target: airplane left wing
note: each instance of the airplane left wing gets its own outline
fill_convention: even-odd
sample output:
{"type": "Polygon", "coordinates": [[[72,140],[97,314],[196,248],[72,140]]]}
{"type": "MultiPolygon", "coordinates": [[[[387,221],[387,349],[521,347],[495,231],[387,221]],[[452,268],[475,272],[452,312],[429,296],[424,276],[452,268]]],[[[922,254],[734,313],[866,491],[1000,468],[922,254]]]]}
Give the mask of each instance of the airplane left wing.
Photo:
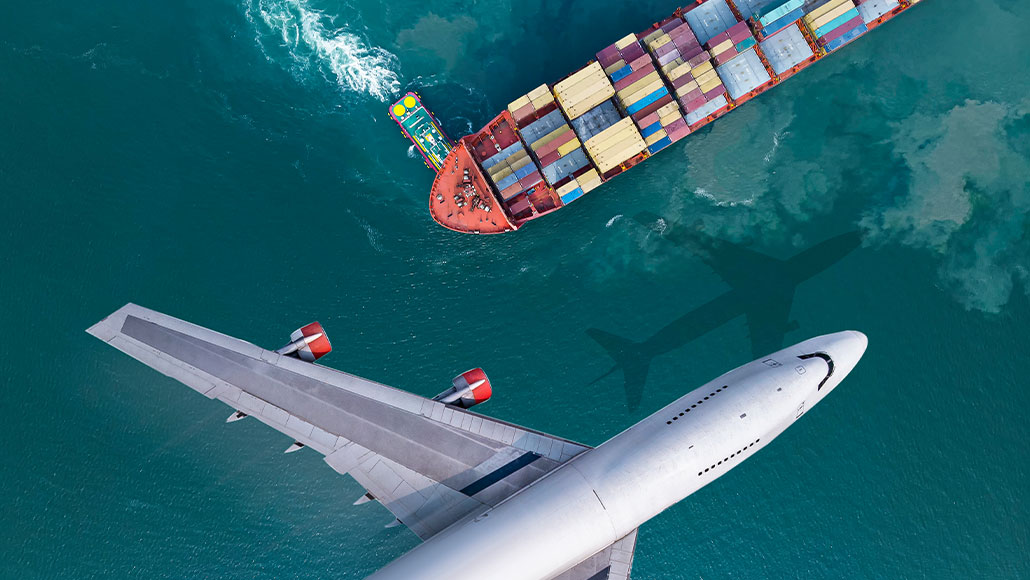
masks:
{"type": "Polygon", "coordinates": [[[494,505],[590,447],[491,418],[315,364],[285,356],[130,303],[87,330],[114,347],[212,399],[218,399],[237,411],[230,419],[251,416],[324,455],[327,463],[337,472],[353,476],[377,500],[423,540],[463,518],[494,505]]]}

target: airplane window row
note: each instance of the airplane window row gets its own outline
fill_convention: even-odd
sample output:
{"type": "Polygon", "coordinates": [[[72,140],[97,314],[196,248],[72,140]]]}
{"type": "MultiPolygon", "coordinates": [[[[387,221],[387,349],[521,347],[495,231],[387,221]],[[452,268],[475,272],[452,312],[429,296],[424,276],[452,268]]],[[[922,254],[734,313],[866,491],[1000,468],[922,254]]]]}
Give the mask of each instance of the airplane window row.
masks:
{"type": "Polygon", "coordinates": [[[726,389],[728,389],[728,385],[724,385],[724,386],[711,393],[707,396],[705,396],[695,404],[681,412],[676,416],[674,416],[671,420],[667,421],[667,425],[671,425],[673,421],[679,420],[677,418],[683,417],[693,409],[702,404],[707,400],[726,389]]]}
{"type": "Polygon", "coordinates": [[[751,443],[747,445],[743,448],[738,450],[722,460],[717,462],[717,464],[713,464],[710,468],[706,468],[702,471],[699,471],[698,475],[699,477],[711,470],[713,471],[724,463],[728,463],[730,459],[734,458],[738,455],[741,455],[745,451],[756,444],[761,440],[756,438],[756,441],[751,443]]]}

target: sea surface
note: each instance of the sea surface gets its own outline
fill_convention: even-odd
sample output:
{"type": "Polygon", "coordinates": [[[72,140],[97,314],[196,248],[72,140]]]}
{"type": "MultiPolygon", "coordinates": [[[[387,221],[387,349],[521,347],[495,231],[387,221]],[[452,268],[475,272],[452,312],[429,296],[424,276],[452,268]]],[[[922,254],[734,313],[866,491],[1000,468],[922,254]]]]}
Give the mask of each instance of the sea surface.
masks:
{"type": "Polygon", "coordinates": [[[506,236],[461,236],[433,224],[426,207],[432,177],[386,114],[391,98],[416,89],[455,137],[479,127],[516,97],[587,62],[597,50],[675,10],[670,2],[560,1],[182,0],[175,2],[40,0],[5,4],[0,27],[0,578],[361,579],[418,543],[379,505],[351,506],[363,489],[309,451],[283,456],[288,439],[253,420],[226,426],[227,410],[86,335],[87,328],[129,300],[274,349],[305,322],[321,320],[336,348],[323,363],[427,396],[443,391],[458,372],[483,365],[494,383],[494,397],[481,412],[595,446],[693,388],[752,358],[752,335],[777,336],[786,344],[846,328],[867,333],[869,352],[841,388],[758,455],[641,528],[634,579],[795,578],[1029,578],[1030,550],[1030,339],[1030,2],[1013,0],[929,0],[567,208],[506,236]],[[778,277],[785,260],[840,234],[857,237],[857,249],[830,257],[809,253],[811,276],[793,289],[778,277]],[[625,339],[614,353],[647,376],[625,375],[601,344],[610,334],[625,339]],[[766,323],[760,313],[788,307],[787,324],[766,323]]]}

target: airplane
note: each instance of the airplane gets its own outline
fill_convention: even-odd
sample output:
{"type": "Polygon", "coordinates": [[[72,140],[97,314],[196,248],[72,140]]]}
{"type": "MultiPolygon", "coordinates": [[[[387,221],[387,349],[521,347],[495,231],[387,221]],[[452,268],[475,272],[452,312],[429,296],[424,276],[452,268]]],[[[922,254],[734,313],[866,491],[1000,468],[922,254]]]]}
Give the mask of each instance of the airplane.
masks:
{"type": "Polygon", "coordinates": [[[615,363],[608,371],[589,384],[593,384],[622,369],[628,408],[632,411],[639,407],[651,361],[696,339],[742,315],[747,317],[753,356],[757,357],[781,348],[786,333],[799,328],[798,322],[789,320],[796,287],[801,283],[835,264],[861,244],[861,235],[854,231],[835,236],[805,250],[785,261],[750,250],[740,245],[717,239],[667,223],[657,215],[644,212],[633,218],[638,222],[651,228],[663,223],[662,237],[689,248],[730,286],[730,290],[674,320],[643,342],[638,342],[595,328],[586,329],[587,334],[601,346],[615,363]]]}
{"type": "Polygon", "coordinates": [[[332,347],[320,324],[312,323],[294,332],[287,347],[274,351],[129,303],[87,330],[90,334],[189,387],[232,408],[230,423],[252,417],[293,439],[287,453],[310,448],[323,455],[326,463],[340,474],[350,474],[366,491],[354,504],[380,503],[424,542],[371,575],[367,580],[629,580],[639,526],[753,456],[827,395],[851,372],[868,347],[865,335],[850,330],[813,338],[739,367],[694,390],[595,448],[469,411],[490,398],[493,389],[482,368],[462,373],[437,398],[426,398],[316,364],[332,347]]]}

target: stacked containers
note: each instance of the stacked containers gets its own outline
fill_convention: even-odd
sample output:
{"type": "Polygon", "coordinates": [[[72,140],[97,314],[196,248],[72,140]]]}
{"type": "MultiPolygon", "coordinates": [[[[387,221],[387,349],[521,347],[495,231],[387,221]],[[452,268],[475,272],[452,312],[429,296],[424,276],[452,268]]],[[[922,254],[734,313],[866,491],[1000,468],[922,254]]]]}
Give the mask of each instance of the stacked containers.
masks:
{"type": "Polygon", "coordinates": [[[794,23],[782,30],[768,37],[759,43],[762,51],[776,75],[782,79],[793,73],[792,69],[813,57],[814,52],[804,37],[798,24],[794,23]]]}
{"type": "Polygon", "coordinates": [[[726,30],[712,37],[706,45],[716,65],[723,65],[736,56],[755,46],[756,40],[752,35],[746,22],[739,22],[726,30]]]}
{"type": "Polygon", "coordinates": [[[624,118],[588,139],[585,143],[585,147],[591,158],[602,174],[607,174],[646,149],[646,145],[640,133],[630,118],[624,118]]]}
{"type": "Polygon", "coordinates": [[[804,6],[805,0],[781,0],[755,12],[750,21],[758,39],[763,40],[784,29],[801,19],[804,15],[804,6]]]}
{"type": "Polygon", "coordinates": [[[578,117],[611,98],[615,93],[615,89],[609,81],[601,65],[597,62],[593,62],[555,85],[553,90],[559,104],[570,120],[578,117]]]}
{"type": "Polygon", "coordinates": [[[598,53],[597,58],[613,82],[617,97],[628,115],[648,114],[672,100],[650,57],[642,48],[635,36],[631,34],[598,53]]]}
{"type": "Polygon", "coordinates": [[[690,131],[679,113],[678,107],[649,55],[645,53],[635,35],[629,35],[598,53],[597,58],[613,81],[618,101],[640,129],[650,153],[655,153],[673,142],[662,121],[668,124],[678,123],[672,130],[679,128],[677,139],[690,131]],[[660,109],[664,114],[658,115],[660,109]]]}
{"type": "Polygon", "coordinates": [[[519,128],[525,126],[553,111],[556,107],[553,96],[545,83],[517,99],[507,106],[519,128]]]}
{"type": "Polygon", "coordinates": [[[557,192],[561,198],[564,206],[570,203],[584,194],[599,186],[602,182],[601,175],[592,167],[588,170],[573,178],[557,188],[557,192]]]}
{"type": "Polygon", "coordinates": [[[771,77],[754,48],[747,50],[731,59],[717,68],[717,72],[722,79],[732,100],[739,100],[747,96],[753,91],[771,82],[771,77]]]}
{"type": "Polygon", "coordinates": [[[530,149],[537,155],[543,176],[551,186],[557,184],[589,164],[577,135],[565,120],[560,111],[555,109],[546,115],[522,128],[521,133],[524,140],[530,144],[530,149]]]}
{"type": "Polygon", "coordinates": [[[531,157],[520,142],[516,142],[482,162],[482,166],[499,191],[503,200],[508,201],[523,191],[531,188],[542,181],[542,177],[531,157]]]}
{"type": "Polygon", "coordinates": [[[804,22],[820,44],[829,52],[837,49],[866,32],[867,28],[853,0],[830,0],[808,13],[804,18],[804,22]]]}

